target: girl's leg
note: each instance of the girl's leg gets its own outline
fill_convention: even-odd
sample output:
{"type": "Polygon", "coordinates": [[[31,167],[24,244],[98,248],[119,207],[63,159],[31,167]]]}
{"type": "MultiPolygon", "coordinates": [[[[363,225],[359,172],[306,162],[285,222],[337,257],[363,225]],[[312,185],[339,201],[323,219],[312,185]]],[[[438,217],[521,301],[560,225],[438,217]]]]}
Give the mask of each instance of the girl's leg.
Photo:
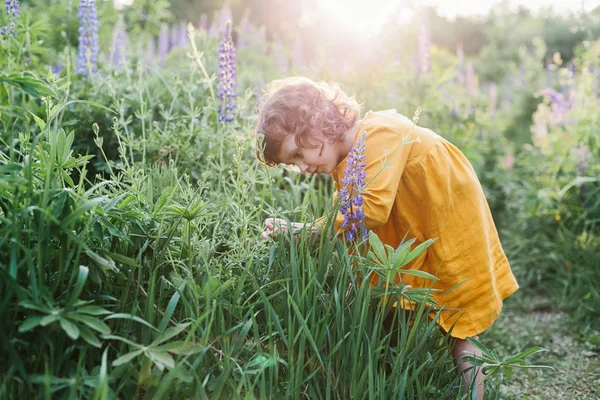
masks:
{"type": "Polygon", "coordinates": [[[481,352],[473,346],[465,339],[454,339],[456,340],[452,350],[454,361],[459,371],[463,376],[463,393],[466,394],[470,383],[475,379],[477,394],[477,400],[482,400],[484,391],[483,382],[483,375],[480,367],[472,368],[473,366],[467,362],[463,362],[459,364],[460,359],[465,356],[476,355],[481,355],[481,352]],[[476,378],[473,378],[474,374],[476,378]],[[467,371],[468,368],[471,368],[467,371]]]}

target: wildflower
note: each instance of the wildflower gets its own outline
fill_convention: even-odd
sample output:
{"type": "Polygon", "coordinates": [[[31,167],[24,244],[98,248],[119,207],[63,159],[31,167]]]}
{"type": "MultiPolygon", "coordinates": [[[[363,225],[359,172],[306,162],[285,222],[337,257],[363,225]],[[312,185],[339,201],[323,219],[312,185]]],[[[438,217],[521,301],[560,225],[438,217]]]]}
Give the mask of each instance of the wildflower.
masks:
{"type": "Polygon", "coordinates": [[[578,162],[578,166],[576,171],[578,176],[584,175],[586,174],[589,168],[588,162],[589,160],[589,153],[585,145],[583,144],[582,144],[578,147],[576,157],[578,162]]]}
{"type": "Polygon", "coordinates": [[[457,79],[459,84],[462,85],[465,83],[465,76],[463,62],[464,64],[464,53],[462,43],[457,46],[456,54],[457,58],[457,79]]]}
{"type": "MultiPolygon", "coordinates": [[[[305,62],[304,59],[304,45],[300,35],[297,35],[294,41],[293,46],[293,60],[296,70],[303,70],[305,62]]],[[[396,56],[399,56],[398,52],[396,56]]]]}
{"type": "Polygon", "coordinates": [[[113,35],[113,40],[112,47],[113,51],[111,57],[111,63],[115,66],[117,70],[120,70],[124,63],[129,47],[127,36],[124,25],[123,17],[121,16],[118,21],[113,35]]]}
{"type": "Polygon", "coordinates": [[[144,59],[148,65],[150,65],[155,62],[156,46],[155,40],[151,37],[146,44],[146,49],[144,53],[144,59]]]}
{"type": "Polygon", "coordinates": [[[563,94],[551,88],[546,88],[535,93],[535,97],[543,96],[550,103],[552,112],[550,122],[554,124],[561,124],[567,121],[563,118],[567,112],[570,111],[574,103],[574,94],[572,90],[567,99],[563,94]]]}
{"type": "Polygon", "coordinates": [[[492,82],[489,86],[489,106],[490,118],[494,118],[496,108],[497,104],[497,96],[498,98],[497,86],[496,84],[492,82]]]}
{"type": "Polygon", "coordinates": [[[552,79],[553,73],[552,69],[553,63],[547,60],[545,69],[546,71],[546,83],[548,87],[552,86],[552,79]]]}
{"type": "Polygon", "coordinates": [[[232,21],[233,19],[232,12],[230,7],[227,1],[226,1],[221,9],[218,13],[216,13],[212,20],[211,25],[208,31],[208,37],[211,39],[216,39],[220,34],[224,33],[227,28],[226,26],[228,21],[232,21]]]}
{"type": "Polygon", "coordinates": [[[8,0],[4,2],[6,10],[7,20],[8,18],[9,25],[7,26],[0,27],[0,35],[3,36],[9,33],[14,35],[14,30],[15,22],[18,18],[20,14],[20,1],[8,0]]]}
{"type": "Polygon", "coordinates": [[[246,48],[250,47],[250,42],[248,38],[250,35],[252,27],[249,17],[249,8],[244,13],[242,17],[238,26],[238,32],[236,46],[237,49],[246,48]]]}
{"type": "Polygon", "coordinates": [[[173,26],[170,33],[170,48],[173,48],[185,46],[187,42],[186,24],[182,22],[177,26],[173,26]]]}
{"type": "Polygon", "coordinates": [[[469,97],[475,95],[476,87],[477,84],[476,79],[474,68],[472,63],[468,62],[466,66],[466,87],[469,97]]]}
{"type": "Polygon", "coordinates": [[[525,62],[520,62],[519,67],[519,76],[521,86],[526,84],[526,67],[524,63],[525,62]]]}
{"type": "Polygon", "coordinates": [[[422,19],[422,23],[420,24],[418,38],[418,63],[417,65],[419,74],[427,73],[430,68],[430,57],[431,35],[428,18],[425,15],[422,19]]]}
{"type": "Polygon", "coordinates": [[[366,165],[365,160],[366,132],[363,131],[360,135],[358,141],[352,149],[348,156],[347,164],[342,181],[343,186],[339,193],[342,203],[340,210],[344,217],[342,225],[342,229],[348,229],[345,233],[346,238],[350,243],[359,237],[359,227],[362,227],[361,238],[367,238],[368,236],[364,222],[365,216],[363,209],[364,201],[362,195],[365,185],[366,174],[365,169],[366,165]]]}
{"type": "Polygon", "coordinates": [[[271,52],[275,59],[279,68],[280,72],[284,75],[286,74],[289,68],[289,62],[287,52],[285,47],[283,43],[275,37],[271,45],[271,52]]]}
{"type": "Polygon", "coordinates": [[[76,66],[76,70],[77,74],[85,76],[88,74],[88,62],[91,67],[92,73],[97,71],[97,60],[99,51],[98,40],[98,24],[95,0],[80,0],[79,11],[80,26],[79,29],[79,39],[78,58],[76,66]]]}
{"type": "Polygon", "coordinates": [[[466,66],[466,83],[467,93],[469,97],[469,112],[474,118],[477,110],[476,104],[474,100],[474,96],[476,96],[477,92],[477,77],[476,77],[473,65],[470,61],[466,66]]]}
{"type": "Polygon", "coordinates": [[[220,103],[218,110],[219,114],[219,122],[231,122],[233,119],[233,112],[236,108],[235,100],[236,94],[236,53],[231,34],[231,21],[227,21],[225,32],[219,45],[219,83],[217,84],[218,96],[220,103]]]}
{"type": "Polygon", "coordinates": [[[208,30],[208,17],[204,12],[202,15],[201,13],[200,19],[197,26],[198,30],[207,32],[206,31],[208,30]]]}
{"type": "Polygon", "coordinates": [[[504,165],[507,170],[512,170],[514,166],[515,160],[515,158],[513,154],[511,153],[507,153],[504,158],[504,165]]]}
{"type": "MultiPolygon", "coordinates": [[[[589,152],[587,148],[584,144],[580,144],[580,146],[578,147],[576,156],[578,164],[576,171],[577,176],[583,176],[587,174],[589,170],[589,152]]],[[[579,189],[579,193],[582,203],[586,204],[588,197],[588,187],[584,184],[582,184],[579,189]]]]}
{"type": "Polygon", "coordinates": [[[169,29],[168,25],[164,24],[163,24],[159,33],[158,40],[158,48],[157,50],[159,58],[164,59],[164,58],[167,54],[169,50],[169,29]]]}

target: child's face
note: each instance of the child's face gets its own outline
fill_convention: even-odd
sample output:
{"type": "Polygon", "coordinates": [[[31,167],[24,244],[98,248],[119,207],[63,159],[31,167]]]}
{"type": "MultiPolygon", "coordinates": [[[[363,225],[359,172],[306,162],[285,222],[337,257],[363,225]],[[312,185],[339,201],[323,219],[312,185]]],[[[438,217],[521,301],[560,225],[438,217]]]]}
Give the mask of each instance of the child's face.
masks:
{"type": "Polygon", "coordinates": [[[340,159],[340,150],[336,143],[332,144],[326,139],[322,137],[316,137],[311,140],[319,145],[314,148],[301,148],[295,142],[293,135],[288,135],[283,141],[278,158],[283,163],[289,165],[294,165],[299,168],[302,173],[326,173],[331,174],[335,168],[343,158],[340,159]]]}

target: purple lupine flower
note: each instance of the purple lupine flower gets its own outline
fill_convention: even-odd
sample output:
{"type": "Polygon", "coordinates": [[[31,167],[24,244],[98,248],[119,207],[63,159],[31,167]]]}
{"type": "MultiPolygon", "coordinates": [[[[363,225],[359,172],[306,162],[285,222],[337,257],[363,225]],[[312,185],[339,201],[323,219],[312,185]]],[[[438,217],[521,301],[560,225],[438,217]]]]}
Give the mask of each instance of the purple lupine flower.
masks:
{"type": "Polygon", "coordinates": [[[459,43],[457,47],[456,53],[457,59],[457,63],[461,66],[464,61],[464,52],[462,43],[459,43]]]}
{"type": "Polygon", "coordinates": [[[231,122],[234,118],[233,113],[236,108],[235,100],[236,96],[236,51],[232,40],[231,31],[231,21],[226,22],[226,28],[219,45],[219,83],[217,84],[218,96],[217,96],[221,103],[218,108],[219,114],[219,122],[231,122]]]}
{"type": "Polygon", "coordinates": [[[179,46],[179,37],[178,30],[177,26],[173,25],[170,29],[169,36],[169,40],[170,46],[168,46],[172,49],[179,46]]]}
{"type": "Polygon", "coordinates": [[[431,35],[428,18],[425,14],[419,27],[418,40],[418,70],[419,74],[423,74],[429,72],[430,66],[430,55],[431,39],[431,35]]]}
{"type": "Polygon", "coordinates": [[[251,31],[252,25],[249,18],[249,9],[247,9],[242,16],[242,17],[238,26],[238,32],[236,44],[237,49],[245,48],[249,47],[250,43],[248,39],[251,31]]]}
{"type": "Polygon", "coordinates": [[[111,61],[116,70],[120,70],[125,63],[126,58],[129,50],[129,45],[125,29],[123,17],[121,15],[115,27],[115,30],[113,36],[112,48],[111,61]]]}
{"type": "Polygon", "coordinates": [[[364,190],[366,174],[365,170],[366,166],[365,160],[366,144],[366,132],[363,130],[348,156],[346,168],[344,170],[344,176],[341,181],[343,185],[339,193],[342,204],[340,210],[345,219],[341,225],[342,229],[346,229],[345,236],[348,241],[351,242],[359,238],[367,238],[368,236],[365,224],[364,201],[362,194],[364,190]],[[362,226],[362,231],[359,236],[359,230],[362,226]]]}
{"type": "Polygon", "coordinates": [[[56,64],[52,64],[51,66],[51,70],[54,75],[59,75],[64,69],[65,71],[65,67],[61,65],[56,64]]]}
{"type": "Polygon", "coordinates": [[[178,25],[173,26],[170,31],[170,47],[171,49],[186,45],[187,40],[187,35],[185,25],[183,22],[178,25]]]}
{"type": "Polygon", "coordinates": [[[146,45],[146,49],[144,53],[144,58],[147,64],[151,64],[155,62],[156,49],[156,45],[155,41],[153,37],[150,37],[146,45]]]}
{"type": "MultiPolygon", "coordinates": [[[[303,70],[305,62],[304,59],[304,47],[303,42],[300,35],[296,35],[293,45],[293,58],[294,66],[296,70],[303,70]]],[[[398,57],[400,55],[397,53],[398,57]]]]}
{"type": "Polygon", "coordinates": [[[474,118],[476,111],[476,104],[474,100],[474,96],[476,95],[477,84],[473,64],[469,61],[466,66],[466,85],[467,91],[469,98],[469,112],[474,118]]]}
{"type": "Polygon", "coordinates": [[[551,87],[552,85],[552,67],[551,67],[553,64],[551,60],[548,60],[546,63],[546,83],[548,87],[551,87]]]}
{"type": "Polygon", "coordinates": [[[199,31],[207,31],[208,29],[208,17],[204,12],[202,15],[201,13],[200,19],[198,23],[197,27],[199,31]]]}
{"type": "Polygon", "coordinates": [[[227,22],[232,23],[233,17],[232,11],[228,1],[225,1],[223,6],[219,13],[218,22],[217,26],[219,34],[225,34],[227,29],[231,32],[232,28],[227,28],[227,22]]]}
{"type": "Polygon", "coordinates": [[[211,23],[209,28],[208,29],[208,38],[211,39],[217,39],[219,36],[219,21],[218,17],[216,13],[214,13],[212,20],[211,18],[211,23]]]}
{"type": "Polygon", "coordinates": [[[466,78],[465,82],[468,96],[473,96],[475,93],[476,84],[475,79],[475,74],[473,64],[469,61],[466,66],[466,78]]]}
{"type": "Polygon", "coordinates": [[[593,76],[593,79],[591,85],[591,93],[594,98],[597,97],[598,89],[598,76],[599,75],[594,72],[594,68],[591,64],[587,69],[588,73],[589,74],[593,76]]]}
{"type": "Polygon", "coordinates": [[[508,170],[512,170],[514,166],[515,160],[515,158],[513,154],[511,153],[507,153],[504,158],[504,167],[508,170]]]}
{"type": "Polygon", "coordinates": [[[555,124],[561,124],[567,121],[563,118],[567,112],[572,108],[574,101],[574,93],[572,90],[567,98],[562,94],[551,88],[547,88],[537,92],[536,95],[539,96],[541,95],[548,99],[551,105],[551,122],[555,124]]]}
{"type": "Polygon", "coordinates": [[[493,81],[489,86],[489,109],[490,117],[494,119],[497,103],[497,99],[498,95],[497,86],[493,81]]]}
{"type": "Polygon", "coordinates": [[[586,174],[588,172],[589,168],[588,162],[589,160],[589,153],[585,145],[581,144],[578,148],[576,158],[577,158],[578,166],[576,170],[577,174],[577,175],[581,176],[586,174]]]}
{"type": "Polygon", "coordinates": [[[78,17],[80,21],[79,34],[79,39],[78,58],[76,66],[76,73],[83,76],[88,76],[88,62],[91,68],[91,72],[97,72],[97,65],[99,49],[98,42],[98,23],[95,0],[80,0],[79,11],[78,17]]]}
{"type": "Polygon", "coordinates": [[[460,43],[457,47],[456,53],[457,59],[457,80],[460,85],[464,85],[465,81],[464,62],[464,53],[462,43],[460,43]]]}
{"type": "Polygon", "coordinates": [[[271,42],[271,53],[275,59],[281,73],[284,75],[286,74],[289,68],[289,61],[286,49],[282,42],[276,38],[271,42]]]}
{"type": "Polygon", "coordinates": [[[161,60],[165,58],[169,51],[169,28],[167,24],[163,24],[159,33],[158,40],[158,46],[157,53],[158,51],[158,56],[161,60]]]}
{"type": "Polygon", "coordinates": [[[519,65],[519,77],[521,85],[525,85],[526,81],[526,69],[525,65],[523,61],[521,61],[519,65]]]}
{"type": "Polygon", "coordinates": [[[533,131],[538,142],[543,143],[541,144],[545,143],[548,137],[548,126],[545,122],[541,121],[537,121],[534,125],[533,131]]]}
{"type": "Polygon", "coordinates": [[[15,22],[18,18],[20,14],[20,1],[8,0],[4,2],[6,10],[7,19],[10,25],[6,26],[0,27],[0,36],[4,36],[8,34],[14,35],[14,30],[15,22]]]}
{"type": "Polygon", "coordinates": [[[180,46],[185,47],[186,47],[188,42],[187,29],[187,23],[182,21],[179,25],[179,40],[180,46]]]}

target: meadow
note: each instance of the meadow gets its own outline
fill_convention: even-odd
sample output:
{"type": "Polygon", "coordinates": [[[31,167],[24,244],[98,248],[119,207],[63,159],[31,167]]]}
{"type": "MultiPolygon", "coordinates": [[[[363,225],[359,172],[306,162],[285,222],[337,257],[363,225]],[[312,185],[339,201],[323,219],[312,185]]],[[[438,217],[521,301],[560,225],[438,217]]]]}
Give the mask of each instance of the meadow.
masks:
{"type": "Polygon", "coordinates": [[[355,51],[325,40],[318,46],[277,37],[251,21],[241,2],[233,2],[235,17],[227,3],[189,21],[176,18],[167,1],[139,1],[119,10],[110,2],[36,1],[4,1],[0,14],[0,398],[331,399],[368,398],[463,399],[450,351],[451,340],[432,319],[439,313],[428,289],[395,284],[392,277],[429,245],[415,246],[409,239],[397,249],[383,247],[376,236],[350,243],[334,233],[332,222],[341,204],[332,202],[333,184],[329,175],[305,175],[279,165],[271,169],[257,160],[256,105],[265,84],[283,76],[301,75],[339,83],[369,110],[394,109],[452,141],[470,159],[481,181],[520,290],[508,299],[497,323],[474,342],[484,353],[473,361],[485,369],[487,399],[599,398],[600,394],[600,136],[600,10],[565,21],[586,34],[568,56],[552,49],[552,39],[524,32],[522,45],[502,41],[514,14],[496,16],[487,47],[475,54],[462,46],[451,50],[431,43],[434,24],[417,12],[404,40],[396,41],[392,27],[376,41],[357,40],[355,51]],[[307,222],[326,216],[326,234],[316,238],[304,229],[272,241],[260,239],[265,217],[307,222]],[[381,326],[392,306],[381,298],[414,301],[414,310],[394,316],[391,332],[381,326]],[[377,273],[387,285],[373,287],[362,277],[377,273]]]}

